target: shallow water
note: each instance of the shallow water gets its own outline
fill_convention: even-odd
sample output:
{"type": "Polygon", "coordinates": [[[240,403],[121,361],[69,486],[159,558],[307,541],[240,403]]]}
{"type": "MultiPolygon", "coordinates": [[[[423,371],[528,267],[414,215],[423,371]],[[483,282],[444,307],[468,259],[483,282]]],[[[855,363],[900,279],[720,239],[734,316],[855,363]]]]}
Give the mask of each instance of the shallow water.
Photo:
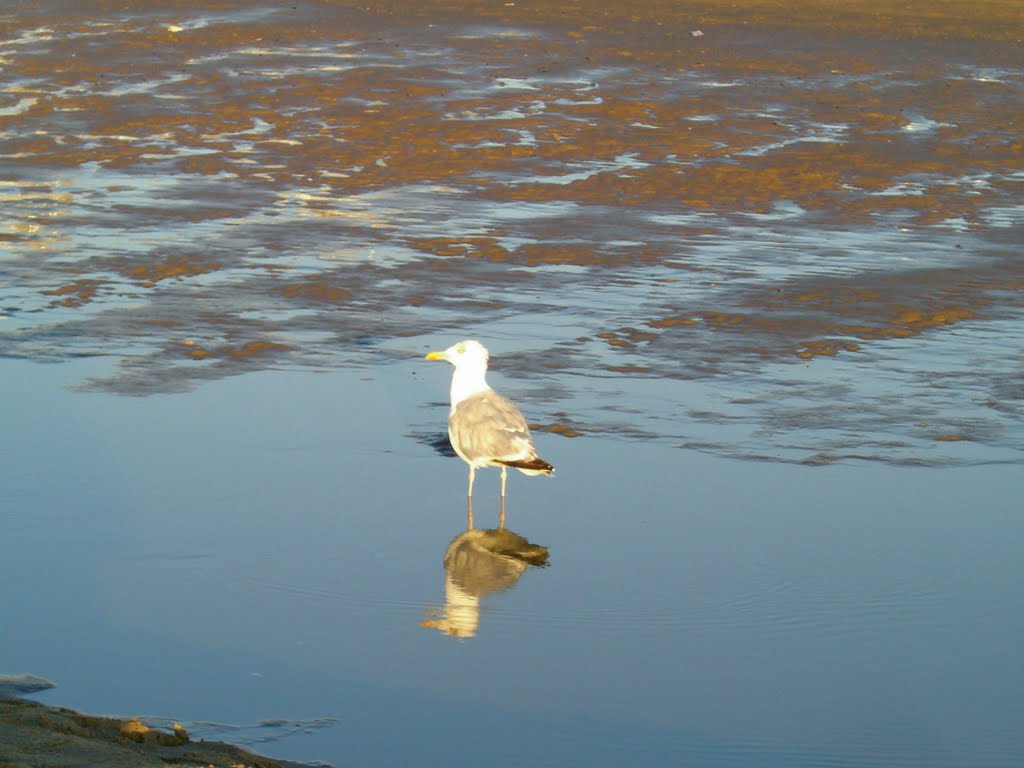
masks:
{"type": "MultiPolygon", "coordinates": [[[[998,465],[931,470],[880,465],[809,467],[726,459],[649,443],[539,436],[540,448],[560,469],[556,480],[511,477],[507,527],[550,550],[550,565],[527,570],[510,590],[482,598],[462,640],[421,624],[445,612],[445,548],[464,528],[464,465],[400,435],[407,424],[445,410],[426,404],[420,393],[443,384],[443,373],[411,360],[364,373],[265,372],[214,382],[192,393],[133,398],[61,388],[70,377],[98,374],[105,363],[86,361],[54,365],[4,362],[4,400],[19,403],[14,443],[5,450],[5,612],[4,663],[56,679],[60,687],[39,698],[96,711],[151,714],[185,721],[194,734],[234,739],[278,756],[370,765],[468,763],[482,752],[492,764],[717,765],[1012,765],[1023,753],[1019,664],[1021,518],[1008,498],[1020,491],[1017,477],[998,465]]],[[[482,472],[474,511],[480,527],[495,526],[498,477],[482,472]]]]}
{"type": "MultiPolygon", "coordinates": [[[[1,574],[13,633],[0,636],[5,666],[55,679],[61,687],[39,698],[89,710],[183,719],[195,734],[237,740],[274,755],[342,764],[517,764],[1011,766],[1024,760],[1019,667],[1022,416],[1023,95],[1019,50],[975,18],[957,39],[940,18],[899,38],[884,30],[726,26],[713,16],[622,19],[611,9],[535,13],[522,4],[475,16],[436,7],[419,15],[315,5],[195,12],[168,4],[125,13],[98,2],[86,11],[55,6],[0,13],[0,386],[6,403],[1,574]],[[522,405],[557,479],[510,477],[508,528],[550,551],[548,567],[495,565],[505,581],[472,584],[442,567],[448,545],[465,529],[465,467],[442,450],[449,368],[421,360],[425,352],[472,335],[491,347],[495,383],[522,405]]],[[[477,477],[477,525],[495,525],[497,475],[477,477]]]]}

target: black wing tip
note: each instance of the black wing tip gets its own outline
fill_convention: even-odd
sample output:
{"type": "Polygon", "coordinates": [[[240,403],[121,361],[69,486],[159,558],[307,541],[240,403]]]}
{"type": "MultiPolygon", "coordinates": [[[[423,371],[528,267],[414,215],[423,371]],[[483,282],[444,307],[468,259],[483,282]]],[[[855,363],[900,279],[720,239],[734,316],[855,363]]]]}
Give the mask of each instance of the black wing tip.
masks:
{"type": "Polygon", "coordinates": [[[542,473],[548,475],[552,475],[555,469],[554,466],[539,458],[535,458],[530,460],[524,460],[504,461],[500,463],[510,467],[542,473]]]}

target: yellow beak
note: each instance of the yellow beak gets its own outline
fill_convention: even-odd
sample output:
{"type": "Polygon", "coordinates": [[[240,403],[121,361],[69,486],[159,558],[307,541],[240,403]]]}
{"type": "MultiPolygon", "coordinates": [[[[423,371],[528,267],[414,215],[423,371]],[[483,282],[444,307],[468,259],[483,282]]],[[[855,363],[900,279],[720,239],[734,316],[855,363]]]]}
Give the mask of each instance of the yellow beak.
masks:
{"type": "Polygon", "coordinates": [[[447,359],[445,352],[441,351],[433,351],[426,355],[425,359],[434,361],[447,359]]]}

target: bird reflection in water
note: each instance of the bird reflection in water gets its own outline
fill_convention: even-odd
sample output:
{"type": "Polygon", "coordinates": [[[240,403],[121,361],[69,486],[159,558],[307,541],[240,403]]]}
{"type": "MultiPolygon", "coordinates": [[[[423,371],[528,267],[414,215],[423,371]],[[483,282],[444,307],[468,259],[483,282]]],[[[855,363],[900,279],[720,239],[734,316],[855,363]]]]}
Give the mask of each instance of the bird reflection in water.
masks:
{"type": "Polygon", "coordinates": [[[445,606],[431,612],[433,617],[423,621],[421,626],[435,628],[447,635],[462,638],[472,637],[477,633],[480,621],[481,600],[486,596],[512,588],[530,566],[542,567],[548,565],[548,551],[546,547],[532,544],[523,537],[502,527],[495,529],[477,529],[470,527],[450,543],[444,556],[445,580],[445,606]]]}

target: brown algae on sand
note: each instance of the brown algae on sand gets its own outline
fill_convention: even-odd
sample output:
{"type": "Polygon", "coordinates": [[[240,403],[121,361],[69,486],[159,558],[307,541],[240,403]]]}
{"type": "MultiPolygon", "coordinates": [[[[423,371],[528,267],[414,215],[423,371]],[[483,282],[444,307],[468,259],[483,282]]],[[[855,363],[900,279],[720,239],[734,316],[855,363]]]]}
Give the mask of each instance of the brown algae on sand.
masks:
{"type": "MultiPolygon", "coordinates": [[[[186,4],[163,0],[160,24],[105,2],[48,15],[46,36],[36,35],[37,16],[14,13],[4,20],[3,74],[19,85],[0,104],[7,181],[0,181],[7,285],[18,287],[4,302],[4,344],[17,356],[112,355],[120,365],[87,388],[134,394],[185,390],[215,378],[268,368],[358,365],[368,346],[399,355],[383,341],[523,318],[549,353],[523,361],[525,373],[558,371],[581,376],[574,416],[586,430],[626,430],[605,390],[587,380],[620,379],[631,395],[642,380],[703,381],[727,371],[751,382],[767,367],[871,374],[893,350],[920,350],[954,376],[956,337],[984,340],[991,324],[1018,318],[1023,275],[1013,245],[1019,241],[1024,115],[1019,47],[1024,5],[1000,0],[972,4],[884,0],[838,5],[830,0],[654,1],[636,9],[598,0],[566,5],[468,0],[362,4],[340,0],[327,17],[317,3],[297,3],[253,17],[226,11],[218,23],[193,24],[186,4]],[[103,23],[102,56],[95,45],[97,21],[103,23]]],[[[1001,407],[954,406],[1018,435],[1019,400],[994,372],[973,368],[970,387],[1001,407]]],[[[923,418],[925,392],[909,368],[891,386],[915,403],[909,416],[843,425],[863,445],[880,446],[875,426],[923,418]]],[[[674,440],[672,419],[644,419],[643,432],[674,440]]],[[[808,387],[802,408],[830,407],[808,387]]],[[[767,452],[788,441],[763,433],[767,452]]],[[[988,360],[1000,360],[997,350],[971,346],[988,360]]],[[[747,422],[772,416],[749,406],[747,422]]]]}

